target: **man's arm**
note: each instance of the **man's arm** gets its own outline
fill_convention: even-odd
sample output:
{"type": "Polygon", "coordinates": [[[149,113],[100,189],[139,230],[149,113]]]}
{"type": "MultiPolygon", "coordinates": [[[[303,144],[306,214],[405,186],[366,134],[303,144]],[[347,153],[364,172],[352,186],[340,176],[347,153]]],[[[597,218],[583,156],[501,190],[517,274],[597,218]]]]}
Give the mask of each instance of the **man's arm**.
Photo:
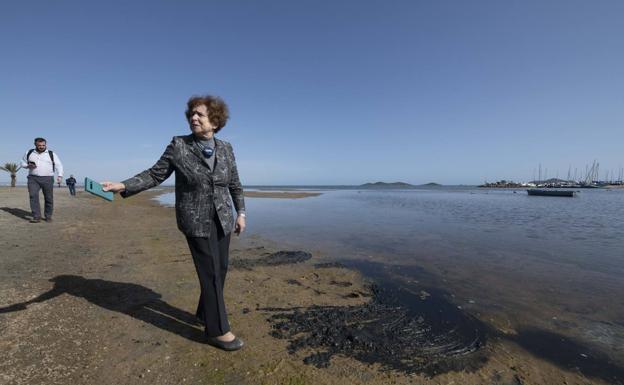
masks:
{"type": "Polygon", "coordinates": [[[54,152],[54,162],[57,174],[58,180],[60,181],[64,174],[64,171],[62,162],[60,159],[60,158],[56,152],[54,152]]]}
{"type": "Polygon", "coordinates": [[[63,165],[61,160],[57,153],[55,151],[54,156],[54,164],[55,170],[57,174],[57,178],[56,179],[58,184],[60,185],[63,175],[63,165]]]}
{"type": "Polygon", "coordinates": [[[26,152],[20,162],[21,167],[24,168],[29,168],[28,161],[27,156],[28,158],[28,151],[27,154],[26,152]]]}

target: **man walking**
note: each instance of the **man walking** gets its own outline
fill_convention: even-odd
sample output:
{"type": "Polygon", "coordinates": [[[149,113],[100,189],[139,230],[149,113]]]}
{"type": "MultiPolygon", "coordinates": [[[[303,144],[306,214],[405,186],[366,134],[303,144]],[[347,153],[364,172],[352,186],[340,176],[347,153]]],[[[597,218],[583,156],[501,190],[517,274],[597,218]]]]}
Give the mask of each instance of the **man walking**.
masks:
{"type": "Polygon", "coordinates": [[[75,188],[76,180],[73,175],[69,175],[71,176],[65,180],[66,184],[67,185],[69,189],[70,195],[75,196],[76,196],[76,192],[75,188]]]}
{"type": "Polygon", "coordinates": [[[39,198],[39,190],[43,190],[45,205],[44,213],[46,222],[52,222],[53,206],[53,196],[54,174],[57,173],[57,182],[60,183],[63,175],[63,166],[57,154],[47,150],[47,144],[45,138],[37,138],[34,140],[35,148],[28,151],[24,157],[22,163],[22,168],[29,168],[28,183],[28,188],[30,200],[30,205],[33,217],[31,223],[38,223],[41,219],[41,214],[39,198]]]}

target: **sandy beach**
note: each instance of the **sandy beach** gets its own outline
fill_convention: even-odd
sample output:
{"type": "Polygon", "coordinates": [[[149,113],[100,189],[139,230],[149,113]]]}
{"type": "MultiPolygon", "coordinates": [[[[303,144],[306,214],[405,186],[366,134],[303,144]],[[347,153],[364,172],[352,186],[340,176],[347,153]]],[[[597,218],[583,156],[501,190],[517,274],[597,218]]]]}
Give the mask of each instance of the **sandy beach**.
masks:
{"type": "MultiPolygon", "coordinates": [[[[55,222],[30,224],[26,188],[0,187],[0,353],[0,384],[335,384],[616,384],[612,374],[623,370],[612,362],[609,375],[599,373],[604,364],[590,365],[602,357],[579,357],[589,364],[581,370],[562,366],[556,358],[569,352],[532,352],[514,338],[514,332],[495,322],[486,323],[461,312],[457,315],[483,327],[484,337],[467,349],[448,358],[433,354],[430,362],[408,362],[404,348],[409,345],[416,361],[424,348],[407,341],[380,338],[375,329],[411,327],[421,321],[383,299],[383,289],[355,270],[333,262],[320,253],[287,249],[278,243],[252,236],[233,237],[225,296],[232,328],[248,345],[239,352],[225,353],[203,343],[202,330],[193,317],[199,289],[190,253],[183,235],[177,230],[173,208],[159,206],[152,198],[162,192],[149,191],[128,199],[116,198],[112,204],[81,192],[73,199],[64,188],[55,191],[55,222]],[[384,327],[365,329],[355,324],[361,320],[384,327]]],[[[423,291],[415,294],[424,302],[436,293],[423,291]]],[[[296,196],[276,194],[270,198],[306,198],[306,192],[296,196]]],[[[548,339],[551,335],[534,335],[535,339],[548,339]]]]}

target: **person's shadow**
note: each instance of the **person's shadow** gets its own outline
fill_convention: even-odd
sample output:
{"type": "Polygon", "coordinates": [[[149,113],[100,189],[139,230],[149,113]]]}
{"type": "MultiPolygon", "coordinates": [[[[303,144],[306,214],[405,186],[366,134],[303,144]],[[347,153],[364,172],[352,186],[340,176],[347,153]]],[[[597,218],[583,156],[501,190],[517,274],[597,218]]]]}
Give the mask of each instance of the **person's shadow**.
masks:
{"type": "Polygon", "coordinates": [[[8,213],[24,220],[28,220],[32,218],[32,216],[31,212],[26,211],[22,209],[18,208],[2,207],[0,209],[8,213]]]}
{"type": "Polygon", "coordinates": [[[198,322],[194,315],[170,305],[161,299],[161,295],[148,288],[137,284],[109,281],[98,279],[87,279],[81,276],[69,275],[60,275],[49,280],[55,284],[53,288],[33,299],[28,301],[0,308],[0,314],[25,310],[29,304],[43,302],[65,293],[85,299],[94,304],[109,310],[125,314],[195,342],[204,342],[203,332],[198,328],[198,322]]]}

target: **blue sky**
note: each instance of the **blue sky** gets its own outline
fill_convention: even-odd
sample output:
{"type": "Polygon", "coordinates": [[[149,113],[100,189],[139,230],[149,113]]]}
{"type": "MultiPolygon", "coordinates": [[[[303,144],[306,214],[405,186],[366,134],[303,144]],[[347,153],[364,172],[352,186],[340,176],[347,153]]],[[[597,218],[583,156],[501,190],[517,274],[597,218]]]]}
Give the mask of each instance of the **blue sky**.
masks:
{"type": "MultiPolygon", "coordinates": [[[[186,101],[192,94],[212,93],[221,96],[230,104],[232,119],[218,136],[233,143],[243,184],[358,184],[378,180],[416,183],[473,184],[500,179],[529,180],[540,163],[550,176],[565,176],[570,166],[580,171],[597,158],[603,171],[624,167],[624,2],[620,1],[273,1],[25,1],[0,3],[0,163],[18,160],[31,146],[33,137],[44,136],[65,163],[66,172],[102,180],[122,180],[153,165],[173,136],[189,133],[183,114],[186,101]]],[[[0,182],[9,181],[8,174],[0,172],[0,182]]],[[[21,170],[18,180],[25,181],[26,173],[21,170]]]]}

